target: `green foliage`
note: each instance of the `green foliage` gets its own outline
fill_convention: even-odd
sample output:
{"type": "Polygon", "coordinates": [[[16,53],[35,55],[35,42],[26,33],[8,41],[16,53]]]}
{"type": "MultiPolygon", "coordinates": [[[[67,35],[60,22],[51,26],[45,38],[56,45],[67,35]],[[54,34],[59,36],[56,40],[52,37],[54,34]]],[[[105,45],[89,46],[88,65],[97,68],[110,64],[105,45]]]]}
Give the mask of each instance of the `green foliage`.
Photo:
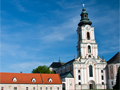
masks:
{"type": "Polygon", "coordinates": [[[113,86],[113,89],[120,89],[120,66],[119,66],[117,74],[116,83],[117,84],[113,86]]]}
{"type": "Polygon", "coordinates": [[[35,69],[33,69],[32,73],[55,73],[52,71],[50,71],[48,67],[44,65],[45,66],[39,66],[35,69]]]}

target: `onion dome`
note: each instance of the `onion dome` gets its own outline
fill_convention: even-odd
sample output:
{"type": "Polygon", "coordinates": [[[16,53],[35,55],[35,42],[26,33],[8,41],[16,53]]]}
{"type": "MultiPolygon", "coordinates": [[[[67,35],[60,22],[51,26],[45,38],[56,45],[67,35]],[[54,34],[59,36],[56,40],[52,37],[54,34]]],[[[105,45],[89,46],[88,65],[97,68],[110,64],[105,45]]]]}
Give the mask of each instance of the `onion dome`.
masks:
{"type": "Polygon", "coordinates": [[[78,22],[78,26],[91,25],[92,23],[93,22],[89,21],[88,17],[88,13],[87,13],[85,8],[84,7],[84,3],[83,6],[82,12],[80,16],[81,16],[81,19],[79,23],[78,22]]]}

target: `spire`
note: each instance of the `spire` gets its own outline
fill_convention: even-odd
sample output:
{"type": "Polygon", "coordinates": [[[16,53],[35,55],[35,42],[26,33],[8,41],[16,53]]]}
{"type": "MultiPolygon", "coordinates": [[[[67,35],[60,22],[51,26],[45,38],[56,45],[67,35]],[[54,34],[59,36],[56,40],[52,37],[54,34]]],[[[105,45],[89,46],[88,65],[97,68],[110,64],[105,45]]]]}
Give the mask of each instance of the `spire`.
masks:
{"type": "Polygon", "coordinates": [[[91,20],[90,22],[88,18],[88,12],[87,14],[86,10],[84,6],[85,6],[83,3],[83,7],[81,15],[80,14],[81,18],[80,23],[79,22],[78,26],[88,25],[86,24],[91,25],[92,24],[91,20]]]}
{"type": "Polygon", "coordinates": [[[59,58],[59,62],[61,62],[60,56],[59,58]]]}

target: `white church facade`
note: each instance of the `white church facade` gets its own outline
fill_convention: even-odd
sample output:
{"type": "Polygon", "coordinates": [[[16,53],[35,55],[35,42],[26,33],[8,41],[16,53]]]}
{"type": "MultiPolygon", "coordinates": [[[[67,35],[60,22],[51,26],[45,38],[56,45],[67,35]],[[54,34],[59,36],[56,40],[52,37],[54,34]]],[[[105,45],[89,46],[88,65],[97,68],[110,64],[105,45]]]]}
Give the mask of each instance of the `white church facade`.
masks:
{"type": "MultiPolygon", "coordinates": [[[[98,45],[95,40],[94,27],[91,26],[92,22],[88,20],[88,14],[85,9],[83,4],[83,7],[81,15],[81,19],[79,23],[78,22],[78,27],[76,31],[77,31],[78,40],[77,45],[77,56],[75,56],[75,58],[66,63],[57,62],[59,63],[57,63],[53,62],[50,66],[50,70],[53,70],[60,75],[62,82],[63,86],[63,90],[72,90],[89,89],[108,89],[106,88],[112,89],[112,88],[107,86],[110,85],[106,83],[109,83],[106,81],[108,81],[106,69],[107,69],[107,63],[104,58],[105,57],[100,58],[98,52],[98,45]],[[60,64],[60,63],[61,63],[61,67],[60,64]],[[56,67],[59,66],[58,68],[56,67]],[[55,66],[55,70],[54,68],[55,66]]],[[[119,62],[118,64],[120,64],[119,62]]]]}

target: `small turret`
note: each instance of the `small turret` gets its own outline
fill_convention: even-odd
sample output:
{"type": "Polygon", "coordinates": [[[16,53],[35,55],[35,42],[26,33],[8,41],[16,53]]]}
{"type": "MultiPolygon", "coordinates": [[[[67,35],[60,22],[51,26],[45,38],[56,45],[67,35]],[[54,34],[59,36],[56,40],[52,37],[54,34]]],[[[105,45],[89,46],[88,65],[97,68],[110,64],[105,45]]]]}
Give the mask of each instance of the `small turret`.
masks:
{"type": "Polygon", "coordinates": [[[61,62],[60,56],[59,58],[59,62],[61,62]]]}

